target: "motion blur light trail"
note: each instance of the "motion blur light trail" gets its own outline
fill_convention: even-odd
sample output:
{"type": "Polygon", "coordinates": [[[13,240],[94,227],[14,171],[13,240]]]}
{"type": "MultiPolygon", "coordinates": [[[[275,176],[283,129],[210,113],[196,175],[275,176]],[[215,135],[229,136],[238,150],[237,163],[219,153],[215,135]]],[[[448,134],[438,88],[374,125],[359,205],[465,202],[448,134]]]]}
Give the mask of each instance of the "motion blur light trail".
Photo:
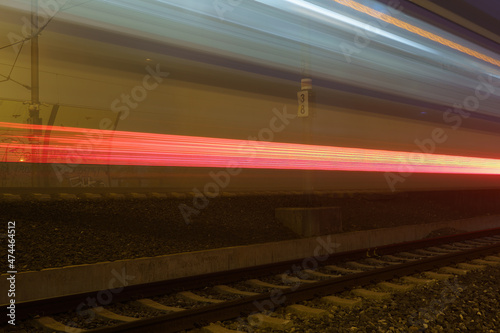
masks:
{"type": "Polygon", "coordinates": [[[23,160],[34,163],[129,165],[238,168],[317,170],[437,173],[462,174],[500,174],[500,160],[484,158],[367,149],[255,141],[174,135],[114,131],[35,125],[4,123],[0,122],[0,128],[4,134],[4,142],[0,143],[1,162],[19,162],[23,160]],[[51,138],[35,138],[33,132],[51,129],[51,138]],[[42,140],[49,144],[44,146],[42,140]]]}
{"type": "Polygon", "coordinates": [[[385,14],[356,2],[352,0],[332,0],[338,3],[360,12],[384,21],[398,27],[426,38],[474,57],[494,65],[500,67],[500,61],[476,51],[444,38],[420,28],[385,14]]]}

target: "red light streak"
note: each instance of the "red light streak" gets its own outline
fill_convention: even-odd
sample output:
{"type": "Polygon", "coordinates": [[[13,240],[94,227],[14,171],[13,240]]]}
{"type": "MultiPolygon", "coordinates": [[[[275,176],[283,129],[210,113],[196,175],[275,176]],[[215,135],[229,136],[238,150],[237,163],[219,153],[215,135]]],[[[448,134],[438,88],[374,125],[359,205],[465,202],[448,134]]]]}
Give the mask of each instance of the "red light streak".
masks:
{"type": "Polygon", "coordinates": [[[390,172],[440,173],[457,174],[500,174],[500,159],[432,154],[417,154],[408,152],[312,145],[214,138],[132,132],[114,131],[35,125],[4,123],[0,122],[0,129],[8,134],[0,144],[0,160],[4,162],[19,162],[22,157],[26,162],[39,163],[118,165],[177,166],[190,167],[220,167],[272,169],[320,170],[390,172]],[[48,145],[43,144],[45,138],[34,141],[33,131],[41,131],[51,129],[51,136],[46,141],[48,145]]]}

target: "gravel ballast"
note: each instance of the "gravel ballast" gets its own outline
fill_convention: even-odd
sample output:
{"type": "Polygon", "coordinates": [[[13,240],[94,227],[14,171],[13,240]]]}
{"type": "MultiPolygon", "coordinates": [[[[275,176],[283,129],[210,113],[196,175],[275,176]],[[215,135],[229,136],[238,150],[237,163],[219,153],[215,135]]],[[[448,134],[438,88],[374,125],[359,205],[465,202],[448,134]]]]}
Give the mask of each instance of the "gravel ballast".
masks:
{"type": "MultiPolygon", "coordinates": [[[[436,282],[432,284],[418,287],[406,293],[394,294],[390,300],[382,301],[363,300],[363,306],[351,309],[345,309],[334,306],[329,306],[316,300],[302,303],[309,306],[328,310],[328,317],[315,319],[304,319],[288,313],[282,307],[271,315],[284,319],[291,319],[295,325],[286,332],[307,333],[328,333],[347,332],[366,333],[370,332],[391,333],[422,332],[438,333],[471,332],[493,333],[500,332],[500,305],[499,301],[500,291],[500,267],[489,267],[484,270],[471,272],[466,275],[445,281],[436,282]]],[[[243,319],[239,322],[228,321],[221,324],[225,327],[231,329],[239,329],[244,332],[266,333],[279,331],[266,328],[254,327],[249,328],[243,319]]]]}
{"type": "MultiPolygon", "coordinates": [[[[233,246],[294,239],[300,237],[274,219],[274,209],[280,207],[307,207],[336,206],[341,208],[343,231],[354,231],[411,224],[437,222],[500,213],[500,205],[484,196],[470,194],[472,200],[467,200],[467,195],[458,196],[454,194],[437,192],[423,193],[416,192],[391,195],[361,194],[340,198],[336,195],[282,195],[217,197],[210,200],[204,209],[197,209],[198,214],[191,214],[192,221],[188,224],[183,217],[179,207],[193,207],[193,198],[177,199],[172,198],[133,200],[88,200],[40,202],[36,201],[0,202],[0,220],[4,221],[0,234],[0,255],[7,257],[7,221],[16,221],[16,268],[19,272],[47,268],[153,256],[233,246]]],[[[1,269],[7,272],[7,261],[2,261],[1,269]]],[[[446,233],[455,232],[449,229],[446,233]]]]}

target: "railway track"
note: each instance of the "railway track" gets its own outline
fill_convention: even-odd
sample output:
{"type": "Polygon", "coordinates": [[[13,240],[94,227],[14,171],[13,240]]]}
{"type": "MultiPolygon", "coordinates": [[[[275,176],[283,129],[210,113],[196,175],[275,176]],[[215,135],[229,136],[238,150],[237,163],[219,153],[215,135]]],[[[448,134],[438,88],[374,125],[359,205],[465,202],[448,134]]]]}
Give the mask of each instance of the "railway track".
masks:
{"type": "MultiPolygon", "coordinates": [[[[30,319],[37,326],[58,332],[175,332],[202,327],[214,322],[238,318],[243,326],[275,326],[284,330],[291,325],[284,320],[261,315],[263,310],[273,311],[278,308],[292,305],[315,298],[329,297],[331,302],[356,302],[356,299],[346,299],[336,296],[348,290],[357,297],[387,297],[387,292],[364,289],[377,283],[377,290],[384,289],[393,292],[409,289],[413,285],[430,280],[450,278],[450,274],[460,274],[489,265],[498,265],[500,258],[494,255],[500,254],[500,230],[486,231],[381,247],[377,249],[368,249],[333,255],[327,258],[306,258],[301,261],[287,262],[248,269],[138,286],[127,287],[112,300],[120,302],[130,300],[124,308],[116,305],[88,308],[78,308],[78,302],[92,294],[67,297],[20,304],[19,311],[39,317],[30,319]],[[76,315],[93,322],[86,330],[72,329],[68,325],[76,324],[73,320],[76,315]],[[69,315],[50,315],[69,309],[78,309],[69,315]],[[141,308],[143,318],[136,318],[133,308],[141,308]],[[396,278],[406,282],[397,284],[389,282],[396,278]],[[411,277],[420,272],[424,272],[419,278],[411,277]]],[[[295,311],[304,315],[314,315],[318,309],[295,305],[295,311]]],[[[217,332],[220,328],[211,324],[205,330],[217,332]]]]}

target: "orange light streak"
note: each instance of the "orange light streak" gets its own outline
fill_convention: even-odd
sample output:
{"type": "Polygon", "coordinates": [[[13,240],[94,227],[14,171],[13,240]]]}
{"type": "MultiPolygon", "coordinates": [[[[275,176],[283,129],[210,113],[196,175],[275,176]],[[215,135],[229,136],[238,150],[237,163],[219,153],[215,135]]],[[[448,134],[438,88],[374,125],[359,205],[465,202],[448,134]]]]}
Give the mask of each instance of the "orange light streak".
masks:
{"type": "Polygon", "coordinates": [[[332,0],[340,4],[348,7],[388,23],[436,42],[476,58],[494,65],[500,67],[500,61],[464,46],[425,30],[381,12],[378,11],[364,5],[358,3],[352,0],[332,0]]]}

